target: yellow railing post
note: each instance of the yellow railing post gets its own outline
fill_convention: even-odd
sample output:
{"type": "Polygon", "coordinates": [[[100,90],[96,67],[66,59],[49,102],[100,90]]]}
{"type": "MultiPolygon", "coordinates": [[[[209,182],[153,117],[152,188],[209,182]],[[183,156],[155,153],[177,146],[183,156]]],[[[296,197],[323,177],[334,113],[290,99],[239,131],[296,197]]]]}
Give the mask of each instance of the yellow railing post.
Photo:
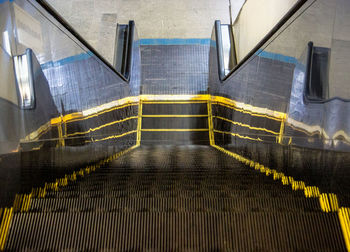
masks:
{"type": "Polygon", "coordinates": [[[138,120],[137,131],[137,135],[136,146],[140,146],[141,142],[141,138],[142,124],[142,100],[141,96],[139,100],[138,113],[138,120]]]}
{"type": "Polygon", "coordinates": [[[282,144],[283,141],[283,137],[285,125],[286,116],[284,115],[281,121],[280,130],[278,138],[278,143],[281,144],[282,144]]]}
{"type": "Polygon", "coordinates": [[[58,135],[58,140],[57,147],[61,147],[65,146],[65,144],[63,132],[62,126],[63,122],[63,117],[62,114],[59,122],[57,125],[58,135]]]}
{"type": "Polygon", "coordinates": [[[213,123],[212,108],[211,97],[210,95],[207,101],[208,115],[208,121],[209,135],[210,145],[213,146],[215,145],[214,132],[213,127],[213,123]]]}

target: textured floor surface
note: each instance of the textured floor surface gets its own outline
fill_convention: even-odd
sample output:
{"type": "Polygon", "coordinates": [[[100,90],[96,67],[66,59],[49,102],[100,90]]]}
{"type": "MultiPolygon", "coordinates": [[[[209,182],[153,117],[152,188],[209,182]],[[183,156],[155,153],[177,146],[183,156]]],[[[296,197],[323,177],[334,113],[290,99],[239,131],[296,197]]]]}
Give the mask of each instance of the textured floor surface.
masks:
{"type": "Polygon", "coordinates": [[[6,245],[7,250],[71,250],[168,251],[344,251],[345,247],[337,215],[332,213],[328,214],[321,212],[317,199],[306,199],[301,191],[296,192],[274,180],[244,166],[222,153],[208,146],[142,146],[106,166],[56,192],[51,192],[43,199],[33,199],[28,213],[14,213],[6,245]]]}
{"type": "Polygon", "coordinates": [[[142,80],[141,94],[202,94],[208,92],[208,65],[209,45],[148,45],[141,46],[142,80]]]}

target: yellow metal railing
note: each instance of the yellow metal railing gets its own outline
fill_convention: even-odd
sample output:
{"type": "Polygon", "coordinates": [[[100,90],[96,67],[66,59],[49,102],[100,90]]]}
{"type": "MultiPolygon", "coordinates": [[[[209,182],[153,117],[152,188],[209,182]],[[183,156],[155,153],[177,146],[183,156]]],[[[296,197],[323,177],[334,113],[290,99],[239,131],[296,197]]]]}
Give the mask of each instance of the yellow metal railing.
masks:
{"type": "MultiPolygon", "coordinates": [[[[40,139],[41,136],[52,128],[57,127],[59,138],[58,146],[64,146],[64,139],[71,137],[83,135],[100,130],[107,127],[130,120],[137,119],[137,135],[136,140],[137,144],[141,144],[141,131],[142,118],[159,117],[167,118],[208,117],[208,129],[199,129],[199,131],[209,130],[209,141],[214,145],[214,133],[230,134],[236,137],[260,141],[261,139],[242,135],[235,132],[225,132],[214,128],[213,119],[220,119],[239,126],[272,134],[276,136],[276,142],[282,143],[286,114],[284,113],[254,106],[218,96],[211,96],[206,94],[204,95],[144,95],[128,97],[98,106],[81,112],[77,112],[60,117],[51,119],[50,122],[42,126],[37,130],[29,134],[23,141],[30,140],[34,141],[40,139]],[[198,115],[142,115],[142,108],[143,104],[197,104],[199,103],[203,104],[206,103],[208,108],[208,114],[198,115]],[[96,117],[109,112],[131,106],[138,106],[138,115],[124,118],[111,122],[106,123],[93,128],[83,131],[67,133],[67,125],[73,122],[81,121],[96,117]],[[280,131],[278,132],[262,127],[256,127],[240,122],[235,121],[219,116],[213,116],[212,111],[212,105],[217,105],[256,117],[261,117],[280,122],[280,131]]],[[[163,131],[197,131],[194,129],[165,129],[163,131]]],[[[161,131],[160,129],[154,129],[154,131],[161,131]]],[[[113,138],[117,138],[118,135],[114,135],[113,138]]],[[[106,136],[105,140],[111,139],[106,136]]],[[[127,133],[123,133],[122,136],[127,135],[127,133]]],[[[128,132],[133,133],[134,129],[128,132]]]]}

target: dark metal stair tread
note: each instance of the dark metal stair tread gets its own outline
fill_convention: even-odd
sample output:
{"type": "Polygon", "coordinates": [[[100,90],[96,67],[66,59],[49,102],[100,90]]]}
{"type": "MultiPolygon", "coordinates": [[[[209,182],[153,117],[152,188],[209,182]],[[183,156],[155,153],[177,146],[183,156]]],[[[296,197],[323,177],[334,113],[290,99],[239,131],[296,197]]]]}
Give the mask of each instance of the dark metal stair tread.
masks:
{"type": "Polygon", "coordinates": [[[250,251],[255,249],[286,251],[306,250],[311,251],[327,250],[332,251],[346,251],[336,213],[332,214],[318,213],[230,213],[196,213],[190,212],[186,213],[167,213],[147,212],[141,213],[95,212],[65,213],[20,213],[14,215],[7,242],[6,248],[15,250],[24,249],[90,249],[142,250],[148,249],[161,251],[178,250],[223,250],[250,251]]]}
{"type": "Polygon", "coordinates": [[[32,199],[30,211],[51,211],[76,209],[102,209],[106,211],[116,209],[129,209],[132,211],[169,211],[169,209],[173,211],[194,211],[198,210],[215,211],[296,211],[321,211],[319,206],[318,199],[310,199],[308,200],[299,198],[295,199],[281,198],[202,198],[198,197],[194,198],[187,198],[177,197],[171,198],[167,197],[161,198],[128,197],[120,198],[121,197],[85,198],[60,198],[32,199]]]}

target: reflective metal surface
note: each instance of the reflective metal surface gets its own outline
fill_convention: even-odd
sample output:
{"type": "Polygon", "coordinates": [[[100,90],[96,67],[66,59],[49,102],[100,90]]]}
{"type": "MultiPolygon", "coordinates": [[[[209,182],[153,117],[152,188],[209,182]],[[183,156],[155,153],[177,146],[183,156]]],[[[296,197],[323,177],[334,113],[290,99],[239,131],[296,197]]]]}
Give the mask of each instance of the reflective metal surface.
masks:
{"type": "Polygon", "coordinates": [[[130,71],[130,80],[126,82],[106,65],[61,23],[52,16],[36,1],[16,0],[14,1],[1,1],[0,6],[1,62],[0,67],[3,81],[0,96],[0,156],[1,205],[11,205],[15,194],[22,190],[29,190],[21,178],[27,167],[37,167],[37,173],[32,173],[36,177],[49,172],[55,177],[62,171],[104,158],[114,152],[135,144],[137,139],[138,98],[140,87],[140,44],[136,34],[133,36],[132,57],[130,71]],[[135,97],[120,102],[124,97],[135,97]]]}
{"type": "Polygon", "coordinates": [[[32,55],[32,51],[28,48],[25,53],[25,54],[13,57],[14,66],[16,78],[16,82],[18,90],[19,101],[19,105],[21,109],[35,109],[35,100],[34,81],[32,59],[31,60],[32,55]]]}
{"type": "Polygon", "coordinates": [[[221,22],[217,20],[215,23],[215,31],[217,43],[216,42],[217,47],[218,59],[219,74],[221,81],[226,77],[237,64],[236,52],[235,43],[232,30],[232,25],[225,24],[221,24],[221,22]]]}
{"type": "MultiPolygon", "coordinates": [[[[342,56],[337,54],[340,50],[336,42],[341,36],[345,36],[346,28],[339,25],[339,19],[346,23],[348,19],[340,9],[349,9],[349,4],[343,1],[330,3],[329,1],[318,0],[308,2],[264,45],[241,67],[227,80],[221,84],[217,75],[217,65],[215,43],[212,43],[210,54],[210,68],[209,87],[211,95],[221,95],[254,106],[268,109],[286,114],[283,138],[283,143],[297,146],[342,151],[349,151],[349,123],[346,116],[350,104],[346,98],[347,83],[344,79],[346,64],[339,64],[347,57],[345,52],[342,56]],[[322,95],[321,100],[313,101],[306,99],[309,82],[307,78],[307,56],[305,52],[309,41],[313,42],[314,48],[329,48],[329,66],[318,65],[314,62],[314,76],[314,84],[323,83],[326,96],[322,95]],[[337,25],[332,28],[334,21],[337,25]],[[341,84],[338,79],[344,80],[341,84]],[[316,31],[311,33],[310,29],[316,31]],[[318,73],[316,67],[320,68],[318,73]],[[343,96],[338,98],[336,95],[343,96]]],[[[245,132],[240,127],[235,133],[245,132]]],[[[213,31],[212,40],[215,41],[215,35],[213,31]]],[[[255,134],[253,131],[248,134],[255,134]]]]}
{"type": "MultiPolygon", "coordinates": [[[[7,91],[0,96],[3,109],[1,116],[2,120],[0,133],[2,145],[0,153],[7,153],[19,150],[27,141],[50,140],[54,138],[71,137],[71,125],[67,125],[66,116],[75,113],[79,115],[85,111],[122,98],[139,94],[140,84],[140,53],[137,35],[133,36],[133,59],[130,60],[131,66],[129,70],[131,72],[130,81],[126,82],[112,71],[96,56],[90,51],[61,24],[46,12],[39,4],[34,1],[19,0],[1,3],[1,32],[2,36],[1,43],[2,56],[1,73],[10,66],[14,65],[16,81],[14,84],[14,77],[7,77],[4,84],[7,91]],[[20,108],[29,108],[32,110],[24,111],[20,108]],[[31,47],[32,51],[26,53],[27,48],[31,47]],[[26,60],[22,60],[18,57],[26,57],[26,60]],[[17,93],[15,100],[12,93],[17,93]],[[7,125],[6,116],[10,120],[7,125]],[[16,99],[20,101],[17,107],[16,99]],[[23,66],[24,61],[27,67],[23,66]]],[[[121,119],[115,114],[107,120],[95,115],[94,120],[82,120],[73,124],[76,131],[86,132],[100,125],[121,119]]],[[[99,135],[108,134],[100,130],[99,135]]],[[[125,116],[133,116],[126,111],[125,116]]],[[[63,145],[62,139],[59,145],[63,145]]],[[[127,124],[122,127],[129,127],[127,124]]]]}

